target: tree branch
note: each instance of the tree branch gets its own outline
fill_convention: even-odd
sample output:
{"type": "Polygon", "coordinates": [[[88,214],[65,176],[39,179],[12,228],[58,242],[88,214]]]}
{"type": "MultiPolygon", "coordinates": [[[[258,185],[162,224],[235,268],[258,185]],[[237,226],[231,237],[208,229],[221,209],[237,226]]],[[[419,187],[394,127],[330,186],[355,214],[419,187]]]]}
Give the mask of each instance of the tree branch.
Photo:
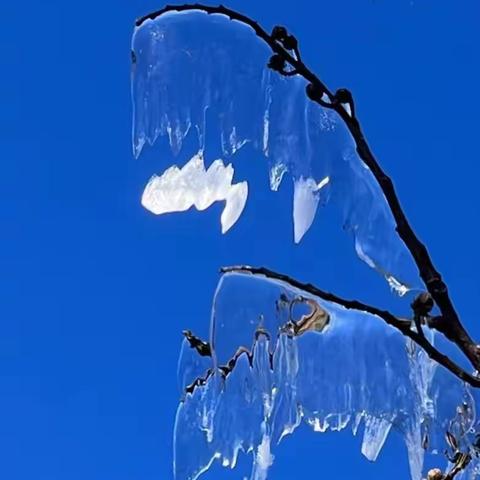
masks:
{"type": "MultiPolygon", "coordinates": [[[[152,20],[168,12],[200,11],[210,14],[220,14],[251,27],[256,35],[268,45],[274,53],[291,66],[291,71],[307,80],[307,94],[309,98],[324,107],[334,109],[343,121],[353,137],[358,155],[371,171],[379,185],[386,199],[396,224],[396,230],[414,259],[423,282],[442,313],[435,320],[435,327],[462,350],[476,370],[480,370],[480,348],[472,339],[462,325],[448,293],[447,286],[433,263],[425,246],[419,239],[411,227],[401,206],[392,181],[383,170],[375,158],[364,136],[360,125],[356,117],[351,94],[345,89],[340,89],[334,95],[326,86],[302,61],[296,40],[290,35],[295,41],[291,49],[285,47],[286,43],[279,40],[278,36],[267,33],[258,23],[246,16],[223,6],[210,6],[199,4],[187,4],[183,5],[168,5],[162,9],[144,16],[136,21],[137,28],[148,20],[152,20]],[[344,99],[349,99],[350,113],[345,107],[344,99]]],[[[473,385],[479,386],[479,380],[454,366],[454,364],[432,347],[417,342],[434,358],[458,376],[473,385]]],[[[397,319],[393,315],[377,310],[385,321],[389,320],[397,328],[401,329],[397,319]]],[[[403,333],[411,338],[416,338],[420,335],[404,328],[403,333]]],[[[353,305],[362,306],[357,302],[349,302],[353,305]]]]}
{"type": "Polygon", "coordinates": [[[310,283],[304,283],[289,276],[284,274],[278,273],[263,267],[254,267],[243,265],[239,266],[222,267],[221,272],[226,273],[232,272],[244,274],[260,275],[270,279],[277,280],[318,297],[324,300],[338,304],[349,310],[355,310],[373,315],[381,319],[386,323],[397,329],[404,335],[409,338],[422,348],[430,358],[438,363],[448,370],[460,379],[474,387],[480,387],[480,378],[470,374],[464,370],[454,362],[447,356],[443,354],[430,343],[425,336],[411,329],[411,321],[399,318],[389,312],[356,300],[347,300],[332,293],[320,289],[310,283]]]}
{"type": "MultiPolygon", "coordinates": [[[[281,282],[329,302],[335,303],[349,310],[353,310],[374,315],[396,329],[413,341],[425,351],[429,357],[448,370],[458,378],[474,387],[480,387],[480,379],[468,373],[446,356],[439,351],[429,342],[425,336],[411,329],[411,321],[407,319],[401,319],[388,312],[356,300],[347,300],[332,293],[324,291],[309,283],[303,283],[287,275],[275,272],[266,268],[241,265],[220,268],[222,273],[234,273],[248,275],[261,276],[281,282]]],[[[259,337],[263,335],[269,338],[269,333],[259,328],[256,333],[253,345],[250,350],[244,346],[239,346],[234,354],[226,364],[218,367],[223,376],[226,377],[233,371],[240,356],[246,354],[251,366],[253,362],[253,352],[259,337]]],[[[192,348],[196,349],[200,356],[212,356],[210,344],[193,335],[189,329],[182,332],[192,348]]],[[[204,375],[196,378],[191,384],[186,387],[185,392],[192,394],[196,387],[204,385],[213,374],[214,370],[209,368],[204,375]]],[[[284,328],[280,328],[280,333],[296,336],[300,335],[307,330],[284,328]]],[[[273,358],[270,358],[271,367],[273,367],[273,358]]]]}

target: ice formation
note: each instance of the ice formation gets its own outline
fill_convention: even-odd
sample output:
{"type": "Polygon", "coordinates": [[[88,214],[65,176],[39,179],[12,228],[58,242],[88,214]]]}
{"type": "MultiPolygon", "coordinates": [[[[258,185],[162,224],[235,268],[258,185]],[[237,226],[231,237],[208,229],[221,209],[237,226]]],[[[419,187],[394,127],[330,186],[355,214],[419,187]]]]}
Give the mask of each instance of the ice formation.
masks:
{"type": "MultiPolygon", "coordinates": [[[[135,156],[139,156],[146,145],[153,145],[160,136],[167,136],[174,155],[181,156],[187,134],[197,137],[198,148],[206,156],[210,154],[206,138],[206,130],[216,133],[224,157],[231,157],[234,165],[238,150],[248,144],[264,156],[272,190],[276,191],[288,173],[294,183],[293,213],[295,242],[299,243],[313,222],[318,206],[330,203],[338,210],[342,227],[353,235],[356,252],[362,252],[360,258],[386,278],[395,291],[402,293],[420,285],[417,270],[408,252],[396,233],[394,220],[383,194],[371,172],[358,156],[349,132],[333,111],[325,109],[310,101],[305,94],[306,83],[303,78],[281,76],[266,67],[271,53],[270,49],[258,39],[250,28],[221,15],[208,15],[198,12],[164,14],[152,20],[146,20],[135,30],[132,42],[133,61],[132,90],[134,109],[133,143],[135,156]],[[320,183],[328,177],[328,186],[320,183]]],[[[154,177],[148,185],[145,197],[160,179],[154,177]]],[[[237,187],[239,200],[246,192],[246,187],[237,187]]],[[[236,209],[230,219],[225,219],[226,226],[235,221],[236,209]]],[[[167,171],[169,175],[178,175],[177,170],[167,171]]],[[[182,200],[178,198],[179,206],[184,207],[182,200]]]]}
{"type": "Polygon", "coordinates": [[[304,235],[308,230],[313,222],[318,205],[319,199],[318,192],[329,183],[329,177],[326,177],[318,183],[311,178],[305,179],[302,177],[294,182],[293,214],[294,230],[294,239],[295,243],[299,243],[304,235]]]}
{"type": "Polygon", "coordinates": [[[181,170],[176,166],[169,167],[161,176],[154,175],[147,184],[142,197],[142,205],[151,212],[158,215],[173,212],[182,212],[194,206],[199,210],[205,210],[217,201],[225,201],[225,206],[221,216],[222,233],[228,231],[240,217],[246,202],[248,194],[248,185],[246,181],[235,184],[232,183],[234,170],[231,164],[225,166],[222,160],[215,160],[206,170],[202,154],[196,154],[181,170]]]}
{"type": "MultiPolygon", "coordinates": [[[[250,454],[252,462],[251,480],[264,480],[273,461],[275,448],[285,435],[292,434],[302,421],[318,432],[337,431],[350,428],[355,435],[363,428],[362,454],[370,460],[375,461],[391,430],[395,430],[403,436],[407,448],[412,480],[421,480],[425,454],[439,453],[438,462],[445,463],[444,452],[454,453],[444,437],[447,431],[453,435],[462,451],[468,451],[474,457],[464,478],[476,478],[480,427],[475,412],[476,392],[427,357],[425,353],[400,333],[375,316],[328,302],[282,282],[255,275],[230,273],[223,276],[217,289],[212,312],[210,341],[213,347],[213,359],[195,374],[205,380],[186,395],[178,408],[175,431],[175,474],[177,480],[197,479],[216,460],[225,467],[234,468],[239,455],[250,454]],[[307,322],[317,313],[322,312],[323,322],[307,322]],[[303,321],[307,328],[297,328],[303,321]]],[[[192,351],[184,345],[181,364],[184,370],[191,364],[192,351]]],[[[433,332],[425,329],[430,340],[435,341],[433,332]]],[[[193,378],[191,374],[183,385],[184,390],[193,378]]]]}
{"type": "MultiPolygon", "coordinates": [[[[199,357],[185,340],[179,363],[178,376],[182,394],[175,425],[175,474],[177,480],[195,480],[215,462],[234,469],[239,455],[250,455],[253,464],[249,480],[266,480],[278,443],[287,435],[292,434],[302,422],[319,432],[336,431],[350,428],[355,435],[363,429],[362,454],[375,461],[390,431],[398,431],[407,445],[412,480],[420,480],[426,453],[453,453],[451,443],[445,441],[445,432],[452,434],[462,451],[467,451],[474,457],[463,478],[476,479],[478,464],[479,427],[474,410],[478,394],[426,357],[425,353],[377,317],[327,302],[283,283],[256,276],[229,273],[223,276],[217,290],[212,311],[211,334],[212,357],[199,357]]],[[[165,135],[183,167],[173,166],[148,181],[141,203],[155,214],[186,210],[194,206],[201,211],[217,201],[226,201],[221,220],[224,233],[240,218],[248,196],[248,182],[233,178],[237,151],[248,144],[265,158],[271,190],[277,191],[287,175],[293,180],[293,207],[294,242],[299,243],[312,225],[319,207],[332,204],[341,212],[341,226],[353,236],[357,257],[382,275],[393,290],[402,295],[420,284],[416,267],[396,231],[392,215],[383,194],[368,167],[358,158],[351,136],[335,113],[309,101],[305,94],[305,80],[295,77],[285,78],[266,68],[271,52],[247,26],[220,16],[194,12],[166,14],[144,22],[135,30],[132,43],[134,123],[133,142],[135,156],[165,135]],[[231,164],[216,159],[207,169],[202,158],[210,152],[206,139],[207,128],[218,136],[223,158],[228,158],[231,164]],[[185,162],[184,145],[187,135],[196,136],[196,148],[200,153],[185,162]]],[[[431,341],[440,342],[430,330],[425,332],[431,341]]]]}

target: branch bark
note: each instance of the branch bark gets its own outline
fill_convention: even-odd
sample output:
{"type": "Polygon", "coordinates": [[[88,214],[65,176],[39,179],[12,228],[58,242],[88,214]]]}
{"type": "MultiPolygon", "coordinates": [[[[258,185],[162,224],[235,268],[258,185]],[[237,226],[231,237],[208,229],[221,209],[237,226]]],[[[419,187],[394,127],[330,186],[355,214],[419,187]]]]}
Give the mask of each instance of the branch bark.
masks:
{"type": "MultiPolygon", "coordinates": [[[[295,39],[295,49],[287,50],[279,39],[262,28],[257,22],[242,14],[223,6],[210,6],[198,4],[168,5],[162,9],[139,18],[136,22],[137,27],[141,26],[145,21],[154,19],[168,12],[202,11],[208,14],[220,14],[251,27],[255,34],[271,48],[272,52],[285,61],[296,75],[300,75],[308,82],[307,91],[308,97],[323,107],[333,109],[340,117],[353,137],[358,155],[371,171],[379,185],[386,199],[396,224],[396,230],[413,257],[426,288],[433,298],[441,313],[435,320],[435,328],[458,346],[470,361],[475,370],[480,370],[480,348],[472,339],[462,324],[449,295],[447,286],[436,268],[425,246],[419,239],[410,225],[401,206],[392,181],[379,165],[366,140],[353,108],[348,112],[340,98],[347,94],[351,100],[350,107],[354,107],[350,92],[343,88],[334,93],[315,75],[301,59],[295,39]]],[[[400,324],[395,316],[372,307],[368,307],[386,321],[396,327],[423,347],[429,355],[465,381],[474,386],[480,386],[480,380],[462,370],[430,345],[421,340],[420,335],[400,324]]],[[[360,302],[351,301],[348,308],[367,307],[360,302]]]]}

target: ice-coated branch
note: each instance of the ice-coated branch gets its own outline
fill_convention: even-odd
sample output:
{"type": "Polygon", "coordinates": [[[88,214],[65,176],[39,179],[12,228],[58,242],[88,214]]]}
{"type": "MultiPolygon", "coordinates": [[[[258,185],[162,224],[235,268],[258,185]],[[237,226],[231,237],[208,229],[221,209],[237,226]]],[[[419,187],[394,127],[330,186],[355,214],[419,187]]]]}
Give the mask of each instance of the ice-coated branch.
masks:
{"type": "Polygon", "coordinates": [[[287,275],[273,271],[263,267],[254,267],[242,265],[225,267],[221,269],[222,273],[233,272],[264,276],[271,279],[279,280],[304,291],[312,294],[324,300],[336,303],[350,310],[356,310],[368,313],[377,316],[390,325],[397,329],[425,350],[429,357],[444,367],[460,379],[475,387],[480,387],[480,378],[470,374],[464,370],[454,362],[447,356],[443,354],[431,344],[423,334],[419,333],[412,329],[410,320],[401,319],[389,312],[356,300],[347,300],[327,291],[322,290],[315,286],[309,283],[303,283],[287,275]]]}
{"type": "MultiPolygon", "coordinates": [[[[194,479],[209,466],[213,458],[218,458],[223,466],[235,465],[239,444],[243,452],[253,452],[253,471],[260,468],[264,476],[251,476],[256,480],[267,478],[266,471],[272,462],[262,463],[263,447],[269,452],[284,438],[304,423],[318,432],[339,431],[351,426],[354,434],[365,419],[362,453],[370,461],[375,461],[391,428],[401,433],[407,447],[412,480],[444,480],[456,478],[478,467],[479,438],[475,404],[479,390],[473,389],[445,368],[439,368],[438,361],[429,359],[426,351],[414,342],[427,338],[432,346],[437,336],[424,325],[431,303],[428,296],[419,299],[415,308],[424,326],[424,337],[412,339],[380,317],[376,309],[354,301],[348,301],[270,270],[245,267],[228,267],[220,279],[213,301],[209,344],[187,331],[179,362],[179,379],[183,393],[177,414],[176,433],[177,471],[182,479],[194,479]],[[448,468],[437,469],[422,477],[425,453],[444,453],[449,462],[448,468]],[[212,358],[205,359],[197,349],[198,344],[212,352],[212,358]]],[[[411,320],[399,318],[394,324],[417,331],[411,320]]]]}
{"type": "MultiPolygon", "coordinates": [[[[186,4],[182,5],[168,5],[161,9],[139,18],[136,22],[137,27],[147,20],[156,18],[169,12],[201,11],[210,14],[220,14],[251,27],[255,34],[271,48],[273,55],[270,60],[270,67],[281,75],[288,76],[300,75],[308,82],[306,93],[309,98],[323,107],[332,109],[339,115],[353,137],[358,155],[371,171],[386,199],[395,221],[397,232],[411,254],[428,291],[442,313],[433,319],[431,325],[459,347],[476,370],[480,370],[480,347],[475,343],[461,323],[448,292],[448,288],[432,261],[426,247],[419,239],[411,227],[401,206],[392,181],[379,165],[366,140],[355,112],[353,97],[348,89],[340,89],[333,93],[308,67],[301,58],[297,40],[283,27],[275,27],[270,34],[255,21],[240,13],[223,6],[211,6],[200,4],[186,4]]],[[[382,318],[398,328],[413,339],[426,350],[429,355],[471,385],[480,386],[480,381],[460,369],[447,358],[443,356],[421,339],[422,334],[414,332],[399,322],[394,315],[374,309],[383,314],[382,318]]],[[[352,308],[362,305],[352,302],[352,308]]]]}
{"type": "Polygon", "coordinates": [[[461,472],[467,467],[471,460],[471,456],[467,453],[458,452],[457,458],[453,466],[449,472],[445,475],[444,480],[453,480],[457,474],[461,472]]]}
{"type": "MultiPolygon", "coordinates": [[[[410,320],[400,318],[389,312],[356,300],[348,300],[321,289],[309,283],[303,283],[287,275],[270,270],[264,267],[254,267],[242,265],[238,266],[223,267],[220,272],[225,273],[233,272],[250,275],[258,275],[283,282],[291,286],[316,296],[326,301],[335,303],[349,310],[355,310],[371,314],[381,319],[389,325],[395,328],[422,348],[430,358],[448,370],[458,378],[474,387],[480,387],[480,378],[470,374],[460,367],[447,356],[443,354],[429,342],[425,335],[412,329],[410,320]]],[[[211,356],[211,345],[197,337],[189,329],[182,332],[190,345],[200,356],[211,356]]],[[[240,356],[246,353],[251,364],[254,348],[249,350],[244,346],[239,346],[235,353],[225,365],[220,367],[222,373],[226,376],[233,370],[240,356]]],[[[195,379],[186,389],[186,393],[192,393],[196,387],[204,385],[214,372],[210,369],[202,376],[195,379]]],[[[304,331],[300,328],[298,332],[294,330],[293,335],[299,335],[304,331]]],[[[257,334],[266,333],[258,330],[257,334]]]]}
{"type": "Polygon", "coordinates": [[[200,356],[205,356],[210,357],[212,354],[210,345],[194,335],[190,330],[184,330],[183,333],[184,336],[189,343],[191,347],[195,349],[200,356]]]}
{"type": "Polygon", "coordinates": [[[452,480],[465,469],[469,464],[472,458],[470,454],[458,451],[455,459],[451,468],[448,472],[444,474],[440,469],[436,468],[430,470],[427,475],[427,480],[452,480]]]}

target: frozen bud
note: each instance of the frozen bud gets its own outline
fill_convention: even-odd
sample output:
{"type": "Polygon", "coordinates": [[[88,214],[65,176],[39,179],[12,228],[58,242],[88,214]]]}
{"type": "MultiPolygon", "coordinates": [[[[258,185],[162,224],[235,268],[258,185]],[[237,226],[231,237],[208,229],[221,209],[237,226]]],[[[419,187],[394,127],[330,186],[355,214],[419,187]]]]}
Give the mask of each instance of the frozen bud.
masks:
{"type": "Polygon", "coordinates": [[[271,37],[275,40],[284,40],[287,36],[287,31],[285,27],[281,26],[275,26],[272,30],[271,37]]]}
{"type": "Polygon", "coordinates": [[[336,91],[335,96],[336,100],[340,103],[350,103],[352,100],[352,96],[351,92],[347,89],[345,88],[341,88],[336,91]]]}
{"type": "Polygon", "coordinates": [[[422,292],[414,299],[411,305],[414,312],[422,316],[428,315],[434,306],[434,302],[432,296],[427,292],[422,292]]]}
{"type": "Polygon", "coordinates": [[[290,35],[287,35],[283,41],[283,46],[288,50],[292,50],[297,48],[298,44],[297,40],[294,36],[290,35]]]}
{"type": "Polygon", "coordinates": [[[434,468],[429,471],[427,475],[427,480],[443,480],[444,478],[444,476],[441,470],[437,468],[434,468]]]}
{"type": "Polygon", "coordinates": [[[268,67],[275,71],[282,72],[284,71],[285,65],[285,61],[280,55],[276,54],[270,58],[268,65],[268,67]]]}
{"type": "Polygon", "coordinates": [[[308,97],[309,98],[314,101],[317,101],[321,99],[324,93],[324,91],[322,87],[318,85],[313,85],[315,84],[311,83],[306,86],[306,93],[308,97]]]}

